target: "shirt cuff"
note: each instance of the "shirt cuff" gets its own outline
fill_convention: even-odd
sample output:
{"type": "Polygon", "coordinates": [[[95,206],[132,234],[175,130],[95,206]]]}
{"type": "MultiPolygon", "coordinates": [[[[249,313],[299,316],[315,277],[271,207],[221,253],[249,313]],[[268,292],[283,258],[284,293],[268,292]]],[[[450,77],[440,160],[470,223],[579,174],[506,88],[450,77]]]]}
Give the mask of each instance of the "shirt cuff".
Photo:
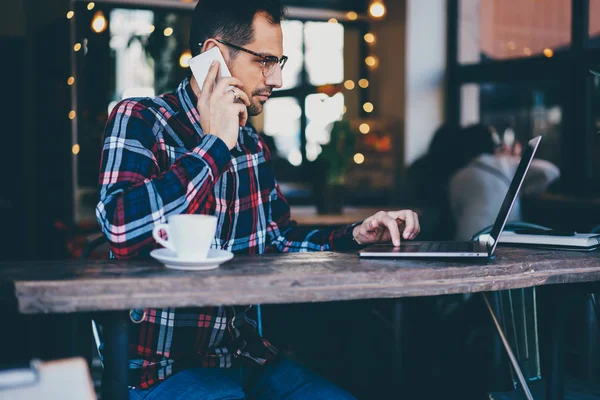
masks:
{"type": "Polygon", "coordinates": [[[366,246],[357,243],[353,236],[353,231],[356,226],[360,226],[362,223],[362,221],[356,223],[340,229],[341,230],[340,234],[336,235],[333,246],[335,250],[357,250],[362,248],[366,246]]]}

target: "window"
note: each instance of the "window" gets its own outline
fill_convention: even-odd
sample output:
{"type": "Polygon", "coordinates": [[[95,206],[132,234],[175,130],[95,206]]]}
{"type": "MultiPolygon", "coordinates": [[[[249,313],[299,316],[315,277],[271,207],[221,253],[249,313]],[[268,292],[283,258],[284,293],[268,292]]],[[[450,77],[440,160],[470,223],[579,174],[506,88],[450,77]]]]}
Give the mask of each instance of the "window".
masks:
{"type": "Polygon", "coordinates": [[[340,120],[344,112],[344,94],[338,93],[331,97],[326,94],[320,93],[308,95],[305,101],[305,111],[307,119],[306,138],[306,157],[308,161],[314,161],[320,153],[321,149],[320,145],[329,143],[331,129],[335,121],[340,120]]]}
{"type": "Polygon", "coordinates": [[[459,28],[459,63],[476,63],[497,60],[520,58],[539,55],[552,56],[557,52],[569,49],[571,38],[571,0],[524,1],[520,0],[461,0],[459,12],[460,23],[459,28]]]}
{"type": "Polygon", "coordinates": [[[154,23],[154,15],[153,11],[143,10],[115,9],[110,12],[110,45],[115,62],[115,87],[113,99],[109,105],[109,112],[119,100],[127,98],[155,95],[155,87],[154,60],[147,55],[144,47],[155,28],[154,23]]]}
{"type": "Polygon", "coordinates": [[[300,152],[301,140],[300,118],[302,114],[302,109],[297,99],[293,97],[281,97],[271,99],[266,103],[264,109],[264,130],[267,135],[274,137],[275,145],[277,151],[276,155],[288,160],[292,165],[297,166],[302,163],[302,156],[300,152]]]}
{"type": "Polygon", "coordinates": [[[282,27],[284,42],[284,54],[289,57],[283,72],[283,86],[280,90],[290,89],[299,86],[301,82],[301,77],[303,65],[303,32],[304,24],[299,21],[282,21],[282,27]]]}
{"type": "Polygon", "coordinates": [[[562,124],[562,111],[559,86],[550,86],[495,83],[483,83],[481,84],[468,84],[463,86],[461,92],[461,121],[462,125],[481,123],[492,126],[501,138],[509,131],[522,145],[537,135],[543,135],[544,145],[540,147],[537,156],[560,166],[561,156],[561,148],[560,143],[562,124]]]}
{"type": "Polygon", "coordinates": [[[344,27],[341,23],[318,22],[306,22],[291,20],[282,22],[284,38],[284,54],[288,55],[289,59],[283,72],[283,87],[273,93],[273,98],[264,105],[264,130],[266,134],[273,137],[277,156],[285,159],[294,166],[300,166],[305,161],[314,161],[321,150],[320,145],[329,142],[329,131],[334,121],[340,119],[344,111],[344,96],[340,93],[330,95],[323,93],[315,93],[318,86],[342,83],[344,76],[344,27]]]}
{"type": "Polygon", "coordinates": [[[344,29],[342,24],[336,23],[314,22],[307,22],[304,29],[305,53],[305,63],[309,78],[310,84],[317,86],[320,85],[341,83],[344,77],[343,57],[344,29]]]}
{"type": "Polygon", "coordinates": [[[590,45],[597,48],[600,47],[600,1],[596,0],[591,0],[589,3],[589,29],[590,45]]]}
{"type": "Polygon", "coordinates": [[[599,123],[600,96],[597,78],[590,73],[591,68],[600,68],[600,0],[555,0],[533,1],[507,0],[449,0],[448,48],[456,50],[449,57],[447,88],[447,120],[452,123],[467,123],[480,122],[493,125],[500,134],[509,128],[522,140],[541,133],[545,136],[538,155],[557,164],[561,170],[561,190],[573,194],[589,192],[586,188],[596,186],[599,195],[600,189],[594,182],[600,180],[600,164],[597,160],[600,154],[599,123]]]}

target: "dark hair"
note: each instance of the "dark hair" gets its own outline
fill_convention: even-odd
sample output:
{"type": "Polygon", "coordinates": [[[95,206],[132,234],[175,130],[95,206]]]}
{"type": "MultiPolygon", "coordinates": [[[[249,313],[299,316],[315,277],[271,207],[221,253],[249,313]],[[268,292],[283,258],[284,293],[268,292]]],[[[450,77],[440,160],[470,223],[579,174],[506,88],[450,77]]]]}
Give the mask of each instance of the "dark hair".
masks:
{"type": "Polygon", "coordinates": [[[491,127],[483,124],[476,124],[461,128],[455,125],[445,124],[436,130],[430,144],[426,158],[433,174],[435,179],[441,182],[446,182],[458,170],[464,167],[471,161],[478,156],[482,154],[493,154],[497,145],[493,140],[491,127]]]}
{"type": "Polygon", "coordinates": [[[462,162],[463,166],[467,164],[476,157],[482,154],[493,154],[497,145],[494,141],[492,135],[492,129],[490,126],[482,124],[474,124],[464,128],[460,136],[460,139],[457,144],[462,148],[461,154],[463,158],[462,162]]]}
{"type": "MultiPolygon", "coordinates": [[[[200,44],[210,38],[218,38],[242,47],[254,39],[253,20],[256,14],[260,12],[266,13],[271,24],[280,24],[281,20],[285,18],[285,11],[279,0],[199,0],[193,14],[190,35],[190,50],[194,56],[200,53],[200,44]]],[[[238,51],[230,49],[233,58],[238,51]]]]}
{"type": "Polygon", "coordinates": [[[456,144],[461,133],[461,129],[458,125],[444,124],[437,129],[434,134],[430,143],[427,155],[429,161],[433,168],[433,172],[440,181],[446,181],[453,172],[459,168],[460,161],[457,152],[459,148],[456,144]]]}

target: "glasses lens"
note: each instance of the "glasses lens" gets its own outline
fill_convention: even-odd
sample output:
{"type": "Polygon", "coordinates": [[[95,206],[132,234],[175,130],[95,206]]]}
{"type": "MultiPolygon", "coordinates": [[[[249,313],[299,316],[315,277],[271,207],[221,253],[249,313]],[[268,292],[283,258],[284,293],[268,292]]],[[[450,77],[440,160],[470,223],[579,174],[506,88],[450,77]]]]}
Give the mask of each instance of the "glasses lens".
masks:
{"type": "Polygon", "coordinates": [[[274,73],[276,65],[278,62],[277,58],[273,57],[266,57],[264,61],[263,74],[266,78],[270,76],[274,73]]]}

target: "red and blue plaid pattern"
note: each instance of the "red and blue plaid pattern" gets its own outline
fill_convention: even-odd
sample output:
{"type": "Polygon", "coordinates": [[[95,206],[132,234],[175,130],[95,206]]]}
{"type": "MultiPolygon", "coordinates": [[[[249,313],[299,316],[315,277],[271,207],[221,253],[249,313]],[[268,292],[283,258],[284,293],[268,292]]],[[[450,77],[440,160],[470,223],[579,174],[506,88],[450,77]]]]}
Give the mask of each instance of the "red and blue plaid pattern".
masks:
{"type": "MultiPolygon", "coordinates": [[[[265,142],[250,124],[240,130],[237,146],[230,151],[223,141],[216,136],[202,133],[196,106],[197,99],[190,86],[189,80],[185,79],[175,92],[152,98],[127,99],[119,103],[112,112],[106,125],[100,173],[100,201],[96,210],[97,218],[116,258],[125,259],[149,255],[150,250],[158,247],[152,237],[152,229],[156,224],[165,222],[170,214],[206,214],[218,216],[218,227],[212,246],[239,254],[261,254],[265,252],[300,252],[353,248],[353,243],[348,234],[350,228],[319,230],[299,228],[290,218],[290,209],[275,179],[270,161],[271,157],[265,142]]],[[[141,388],[147,388],[181,369],[193,367],[229,367],[240,358],[261,364],[276,355],[277,349],[257,334],[255,321],[246,313],[251,307],[205,307],[190,309],[147,309],[140,315],[141,323],[132,324],[130,350],[131,385],[141,388]]]]}

